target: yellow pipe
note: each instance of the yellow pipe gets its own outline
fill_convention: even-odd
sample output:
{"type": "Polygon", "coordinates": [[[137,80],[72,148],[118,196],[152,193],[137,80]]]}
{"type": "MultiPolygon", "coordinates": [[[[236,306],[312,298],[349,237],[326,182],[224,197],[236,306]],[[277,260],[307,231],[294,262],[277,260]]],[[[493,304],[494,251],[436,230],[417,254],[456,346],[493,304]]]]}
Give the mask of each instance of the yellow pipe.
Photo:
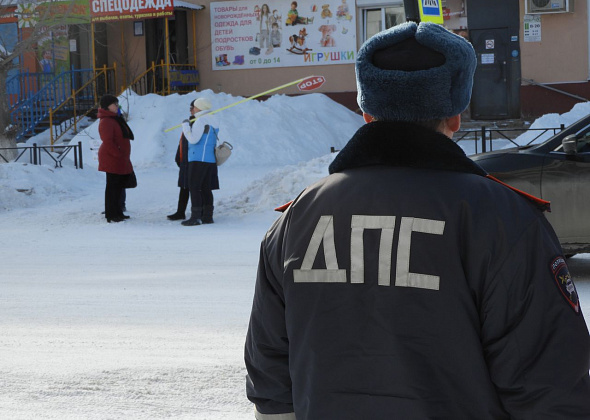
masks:
{"type": "MultiPolygon", "coordinates": [[[[91,37],[92,55],[92,59],[93,77],[96,77],[95,56],[95,38],[94,40],[95,27],[93,22],[91,22],[91,37]]],[[[94,85],[94,103],[98,103],[97,93],[96,86],[96,82],[94,85]]]]}
{"type": "Polygon", "coordinates": [[[192,14],[193,37],[193,50],[194,62],[195,70],[197,67],[197,49],[196,42],[197,44],[196,33],[196,11],[193,11],[192,14]]]}
{"type": "MultiPolygon", "coordinates": [[[[259,97],[282,89],[296,84],[314,76],[309,76],[304,78],[299,79],[268,90],[243,99],[218,109],[212,111],[202,115],[212,115],[245,102],[259,97]]],[[[180,124],[164,130],[164,132],[168,132],[177,128],[183,124],[180,124]]],[[[199,118],[197,117],[189,120],[191,122],[195,121],[199,118]]]]}
{"type": "Polygon", "coordinates": [[[123,83],[124,85],[127,81],[127,69],[126,62],[127,64],[126,57],[125,41],[124,32],[124,24],[122,20],[120,24],[121,38],[122,57],[123,77],[123,83]]]}
{"type": "Polygon", "coordinates": [[[166,68],[167,86],[167,90],[168,96],[170,93],[170,76],[169,65],[170,67],[169,55],[170,51],[169,50],[169,31],[168,18],[164,16],[165,22],[165,44],[166,64],[166,68]]]}

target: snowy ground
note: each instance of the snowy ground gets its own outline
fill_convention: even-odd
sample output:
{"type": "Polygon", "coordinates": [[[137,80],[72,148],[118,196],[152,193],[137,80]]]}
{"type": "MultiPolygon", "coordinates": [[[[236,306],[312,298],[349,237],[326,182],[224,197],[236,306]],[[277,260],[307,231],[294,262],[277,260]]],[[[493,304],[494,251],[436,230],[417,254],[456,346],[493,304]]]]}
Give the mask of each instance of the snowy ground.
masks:
{"type": "MultiPolygon", "coordinates": [[[[73,140],[84,143],[85,170],[75,170],[69,161],[61,169],[17,163],[0,165],[0,331],[0,419],[152,419],[157,418],[225,420],[253,419],[252,407],[246,398],[242,353],[252,297],[260,240],[277,215],[272,208],[294,198],[304,186],[327,174],[330,146],[341,148],[362,122],[361,118],[319,94],[295,98],[277,96],[264,103],[251,101],[219,113],[221,138],[234,144],[234,154],[220,170],[221,190],[216,192],[215,225],[185,227],[165,219],[166,214],[174,213],[178,190],[176,186],[177,169],[173,160],[180,131],[164,132],[165,128],[181,123],[195,94],[163,98],[153,95],[128,97],[129,123],[135,133],[132,156],[140,186],[128,192],[127,207],[132,218],[124,223],[107,224],[102,214],[105,175],[97,172],[90,148],[98,132],[94,124],[73,140]]],[[[582,255],[569,260],[583,303],[590,301],[590,255],[582,255]]],[[[206,91],[200,94],[208,97],[217,109],[241,98],[206,91]]],[[[33,140],[41,145],[47,140],[41,136],[33,140]]],[[[120,99],[125,109],[128,100],[120,99]]]]}

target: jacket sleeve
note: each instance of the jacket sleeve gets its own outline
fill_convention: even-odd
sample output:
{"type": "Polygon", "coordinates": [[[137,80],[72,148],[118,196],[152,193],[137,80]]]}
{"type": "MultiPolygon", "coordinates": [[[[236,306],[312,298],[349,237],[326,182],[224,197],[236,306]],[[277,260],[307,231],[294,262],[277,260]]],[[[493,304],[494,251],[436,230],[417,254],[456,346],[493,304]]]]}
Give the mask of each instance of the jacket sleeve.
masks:
{"type": "Polygon", "coordinates": [[[191,127],[189,123],[183,123],[182,125],[183,133],[188,142],[192,144],[197,144],[200,140],[204,131],[206,123],[203,118],[198,118],[191,127]]]}
{"type": "Polygon", "coordinates": [[[571,299],[562,294],[564,290],[560,283],[570,278],[565,259],[561,260],[561,247],[551,227],[544,217],[539,217],[523,234],[493,275],[484,292],[480,317],[482,324],[482,342],[492,381],[496,387],[500,400],[512,419],[590,419],[590,383],[589,379],[590,339],[581,309],[577,313],[571,299]],[[554,272],[551,265],[556,261],[564,262],[559,273],[554,272]]]}
{"type": "Polygon", "coordinates": [[[289,342],[286,329],[284,295],[279,283],[273,274],[269,261],[264,240],[261,249],[252,310],[245,346],[245,361],[248,373],[247,378],[247,398],[256,405],[256,418],[262,420],[295,420],[292,398],[291,380],[289,370],[289,342]]]}

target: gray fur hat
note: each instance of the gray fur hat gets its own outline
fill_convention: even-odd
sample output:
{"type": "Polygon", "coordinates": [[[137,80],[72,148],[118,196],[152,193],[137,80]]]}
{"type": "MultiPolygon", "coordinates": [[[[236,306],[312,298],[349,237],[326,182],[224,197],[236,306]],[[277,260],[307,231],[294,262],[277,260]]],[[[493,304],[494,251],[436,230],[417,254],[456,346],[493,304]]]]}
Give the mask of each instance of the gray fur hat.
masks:
{"type": "Polygon", "coordinates": [[[475,52],[471,44],[463,38],[454,34],[438,24],[406,22],[379,33],[365,42],[358,53],[356,63],[357,101],[362,111],[380,120],[397,121],[422,121],[445,118],[460,114],[466,109],[470,101],[476,62],[475,52]]]}

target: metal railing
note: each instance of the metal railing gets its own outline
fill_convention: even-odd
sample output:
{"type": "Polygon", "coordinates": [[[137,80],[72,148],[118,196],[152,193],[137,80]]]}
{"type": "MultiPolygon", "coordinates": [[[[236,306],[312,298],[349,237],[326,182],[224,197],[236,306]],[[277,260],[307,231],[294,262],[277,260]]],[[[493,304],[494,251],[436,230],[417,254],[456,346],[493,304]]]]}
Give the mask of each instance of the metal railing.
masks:
{"type": "Polygon", "coordinates": [[[72,91],[76,91],[87,85],[87,83],[98,77],[104,72],[108,72],[105,77],[104,88],[97,88],[93,93],[94,97],[107,93],[109,84],[113,87],[111,91],[116,92],[116,67],[110,68],[105,67],[96,71],[89,69],[85,69],[65,71],[50,79],[21,77],[22,83],[45,83],[35,93],[26,98],[22,94],[18,95],[23,98],[11,110],[11,121],[18,127],[17,140],[23,139],[24,137],[34,135],[38,126],[47,125],[50,113],[54,111],[52,116],[55,122],[56,110],[59,106],[61,111],[60,122],[69,118],[72,109],[66,105],[61,106],[71,98],[72,91]]]}
{"type": "Polygon", "coordinates": [[[187,93],[196,89],[199,84],[199,73],[195,66],[191,64],[172,64],[166,65],[162,60],[159,65],[153,62],[149,68],[129,84],[129,88],[139,95],[144,95],[150,93],[154,93],[165,96],[174,93],[187,93]]]}
{"type": "Polygon", "coordinates": [[[31,73],[27,71],[15,74],[6,80],[6,91],[8,95],[10,109],[11,111],[24,101],[39,91],[42,87],[55,78],[55,73],[31,73]]]}
{"type": "MultiPolygon", "coordinates": [[[[554,135],[566,128],[563,123],[559,128],[521,129],[505,129],[487,128],[483,125],[481,129],[467,130],[458,130],[453,137],[453,142],[458,143],[461,141],[474,141],[475,145],[475,153],[480,153],[477,145],[481,145],[481,153],[484,153],[488,151],[493,151],[493,142],[501,140],[510,142],[517,147],[527,146],[533,143],[546,133],[550,132],[554,135]],[[518,144],[509,136],[504,133],[515,132],[522,134],[522,133],[530,131],[538,131],[539,134],[525,144],[518,144]],[[494,140],[494,133],[498,136],[494,140]]],[[[341,151],[332,146],[330,149],[331,154],[341,151]]]]}
{"type": "Polygon", "coordinates": [[[45,84],[34,94],[18,103],[11,111],[11,121],[20,128],[17,134],[18,140],[34,133],[36,126],[48,118],[50,110],[64,101],[75,87],[81,85],[83,80],[88,79],[92,77],[92,70],[73,70],[69,71],[64,71],[50,80],[45,81],[45,84]]]}
{"type": "Polygon", "coordinates": [[[80,120],[91,113],[98,105],[100,96],[105,93],[114,92],[116,88],[116,64],[111,68],[104,67],[96,70],[94,77],[87,81],[78,90],[72,90],[72,94],[63,101],[63,102],[49,111],[50,141],[52,145],[71,129],[77,133],[77,125],[80,120]]]}
{"type": "Polygon", "coordinates": [[[461,141],[474,141],[475,145],[475,153],[480,153],[479,146],[481,147],[481,153],[485,153],[493,150],[494,141],[498,142],[502,140],[504,145],[506,141],[517,147],[527,146],[532,144],[546,133],[551,132],[553,136],[565,128],[564,123],[558,128],[545,128],[533,129],[534,128],[512,129],[488,128],[482,125],[481,129],[467,130],[458,130],[453,137],[453,142],[458,143],[461,141]],[[507,133],[520,134],[533,131],[539,133],[525,144],[519,144],[514,141],[515,136],[506,135],[507,133]]]}
{"type": "Polygon", "coordinates": [[[31,146],[21,146],[0,148],[0,158],[6,163],[10,162],[4,154],[5,151],[16,150],[17,154],[16,158],[11,161],[16,162],[27,153],[29,157],[29,163],[35,165],[42,165],[42,156],[48,157],[50,159],[54,162],[56,168],[62,167],[62,161],[72,150],[74,159],[74,165],[76,169],[83,169],[82,149],[81,142],[76,145],[58,145],[38,146],[36,143],[31,146]]]}

